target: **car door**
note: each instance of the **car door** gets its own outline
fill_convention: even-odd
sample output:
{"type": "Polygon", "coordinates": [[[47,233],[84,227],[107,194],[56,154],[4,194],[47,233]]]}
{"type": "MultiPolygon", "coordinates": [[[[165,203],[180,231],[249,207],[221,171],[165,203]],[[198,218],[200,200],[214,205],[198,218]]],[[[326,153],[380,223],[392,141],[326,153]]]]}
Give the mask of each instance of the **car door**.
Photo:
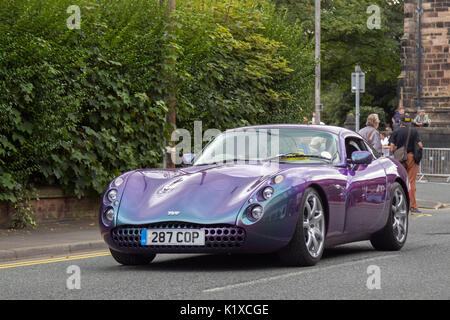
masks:
{"type": "Polygon", "coordinates": [[[347,173],[347,191],[346,208],[345,233],[363,233],[373,231],[380,216],[382,214],[386,198],[386,175],[384,169],[379,160],[372,151],[362,139],[356,136],[352,136],[345,139],[347,159],[351,159],[351,153],[355,151],[368,151],[372,153],[374,157],[373,161],[369,165],[349,166],[347,173]]]}

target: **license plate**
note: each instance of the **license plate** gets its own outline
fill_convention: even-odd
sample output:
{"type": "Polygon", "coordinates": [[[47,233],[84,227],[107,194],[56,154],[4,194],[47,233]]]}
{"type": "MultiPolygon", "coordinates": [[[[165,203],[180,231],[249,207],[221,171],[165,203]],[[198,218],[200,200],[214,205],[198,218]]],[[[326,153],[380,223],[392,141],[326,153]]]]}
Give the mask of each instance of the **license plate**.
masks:
{"type": "Polygon", "coordinates": [[[141,245],[145,246],[160,245],[168,245],[181,246],[185,245],[194,246],[201,246],[205,245],[205,231],[201,229],[144,229],[141,233],[141,245]]]}

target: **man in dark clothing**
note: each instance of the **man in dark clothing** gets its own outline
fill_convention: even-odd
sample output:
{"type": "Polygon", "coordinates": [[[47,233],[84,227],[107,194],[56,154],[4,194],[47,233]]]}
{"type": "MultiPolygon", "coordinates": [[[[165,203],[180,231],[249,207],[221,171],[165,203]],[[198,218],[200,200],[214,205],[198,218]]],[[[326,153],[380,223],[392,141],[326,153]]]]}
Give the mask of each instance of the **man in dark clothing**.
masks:
{"type": "Polygon", "coordinates": [[[392,118],[393,128],[394,131],[398,129],[399,127],[399,122],[400,118],[404,116],[405,112],[405,109],[403,107],[399,107],[399,108],[392,118]]]}
{"type": "Polygon", "coordinates": [[[416,181],[419,165],[415,162],[414,157],[415,147],[417,143],[421,149],[423,148],[423,144],[417,130],[411,127],[411,118],[406,114],[402,114],[399,119],[399,129],[394,131],[391,136],[390,141],[390,150],[392,153],[397,149],[402,147],[406,145],[407,139],[408,141],[407,152],[407,160],[402,163],[406,170],[407,170],[410,187],[411,213],[419,213],[421,212],[418,208],[415,196],[416,188],[416,181]],[[408,139],[408,131],[410,135],[408,139]]]}

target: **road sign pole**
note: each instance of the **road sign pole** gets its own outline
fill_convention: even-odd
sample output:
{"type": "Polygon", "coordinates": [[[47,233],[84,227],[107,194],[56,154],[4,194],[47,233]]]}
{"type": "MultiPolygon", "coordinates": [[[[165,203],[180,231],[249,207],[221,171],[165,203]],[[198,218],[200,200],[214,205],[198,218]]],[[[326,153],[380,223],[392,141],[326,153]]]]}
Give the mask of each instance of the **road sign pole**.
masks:
{"type": "Polygon", "coordinates": [[[356,99],[355,97],[356,110],[355,121],[356,119],[355,131],[358,132],[360,128],[360,75],[359,77],[360,71],[360,67],[358,66],[355,67],[356,79],[356,99]]]}
{"type": "Polygon", "coordinates": [[[361,69],[358,65],[355,67],[355,71],[351,76],[351,91],[355,93],[355,103],[356,107],[355,118],[355,131],[359,131],[360,127],[360,93],[364,93],[365,91],[365,75],[361,70],[361,69]]]}

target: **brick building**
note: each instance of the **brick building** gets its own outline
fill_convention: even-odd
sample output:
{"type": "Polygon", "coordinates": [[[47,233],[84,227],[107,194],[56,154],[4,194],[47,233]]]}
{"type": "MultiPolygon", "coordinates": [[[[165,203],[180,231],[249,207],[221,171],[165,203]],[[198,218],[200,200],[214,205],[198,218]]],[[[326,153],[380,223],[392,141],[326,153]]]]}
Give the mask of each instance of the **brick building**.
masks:
{"type": "Polygon", "coordinates": [[[450,0],[405,0],[405,6],[404,35],[402,39],[402,71],[399,77],[399,104],[404,107],[410,114],[415,115],[419,106],[425,109],[432,121],[432,128],[442,128],[441,132],[450,127],[450,55],[449,51],[450,43],[450,0]],[[419,63],[420,54],[418,50],[418,43],[419,33],[420,31],[422,49],[421,58],[419,63]],[[423,11],[419,20],[418,1],[423,11]]]}

